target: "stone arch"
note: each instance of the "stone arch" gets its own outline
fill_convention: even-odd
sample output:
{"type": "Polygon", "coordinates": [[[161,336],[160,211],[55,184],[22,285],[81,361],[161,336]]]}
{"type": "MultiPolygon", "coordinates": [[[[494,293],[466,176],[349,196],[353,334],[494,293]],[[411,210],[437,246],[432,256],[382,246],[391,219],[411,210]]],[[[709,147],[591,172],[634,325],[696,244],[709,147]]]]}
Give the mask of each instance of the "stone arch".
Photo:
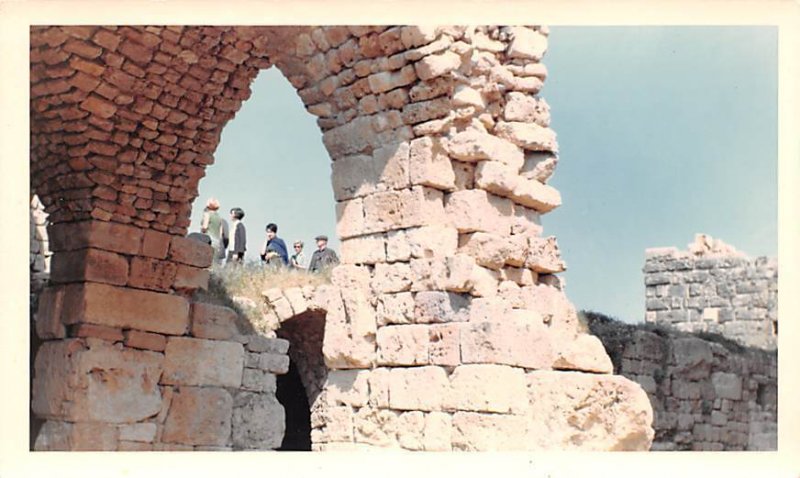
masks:
{"type": "Polygon", "coordinates": [[[546,102],[536,96],[548,72],[540,61],[547,47],[546,27],[343,27],[124,27],[35,27],[31,35],[31,180],[50,216],[54,271],[39,310],[46,342],[38,356],[33,410],[48,420],[41,448],[145,449],[273,448],[275,438],[243,418],[280,416],[268,392],[244,390],[243,380],[221,370],[247,370],[246,353],[285,354],[284,341],[236,335],[229,314],[189,303],[194,290],[207,284],[211,249],[184,238],[197,185],[213,157],[222,129],[250,94],[249,86],[259,69],[275,66],[286,76],[320,126],[330,157],[343,264],[334,269],[327,299],[322,352],[328,372],[315,419],[314,450],[384,446],[412,449],[646,449],[652,440],[652,412],[644,392],[628,381],[610,376],[611,364],[598,339],[579,330],[576,315],[555,275],[564,269],[554,237],[543,238],[539,216],[560,205],[560,194],[546,183],[557,162],[557,145],[546,102]],[[144,392],[133,409],[120,406],[131,398],[106,386],[116,376],[97,363],[132,363],[125,371],[144,392]],[[190,402],[228,411],[209,418],[231,426],[206,427],[192,420],[190,402]],[[197,356],[221,367],[197,371],[197,356]],[[60,377],[74,376],[83,387],[73,390],[60,377]]]}

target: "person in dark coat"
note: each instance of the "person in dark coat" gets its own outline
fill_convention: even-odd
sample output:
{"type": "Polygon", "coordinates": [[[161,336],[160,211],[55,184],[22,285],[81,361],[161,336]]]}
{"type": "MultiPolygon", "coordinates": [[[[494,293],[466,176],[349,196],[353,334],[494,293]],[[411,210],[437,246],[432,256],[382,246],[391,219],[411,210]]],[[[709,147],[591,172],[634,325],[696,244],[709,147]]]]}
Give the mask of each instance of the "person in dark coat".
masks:
{"type": "Polygon", "coordinates": [[[327,248],[328,237],[324,235],[320,235],[315,238],[318,249],[313,254],[311,258],[308,271],[313,272],[320,272],[325,269],[333,266],[339,263],[338,257],[332,249],[327,248]]]}
{"type": "Polygon", "coordinates": [[[289,261],[287,248],[285,242],[281,238],[277,236],[278,227],[275,223],[271,223],[266,226],[266,239],[261,251],[260,257],[262,261],[269,265],[288,265],[289,261]]]}
{"type": "Polygon", "coordinates": [[[241,222],[244,216],[244,211],[237,207],[230,210],[231,221],[231,229],[232,233],[228,245],[227,264],[240,264],[243,262],[246,249],[246,230],[244,224],[241,222]]]}

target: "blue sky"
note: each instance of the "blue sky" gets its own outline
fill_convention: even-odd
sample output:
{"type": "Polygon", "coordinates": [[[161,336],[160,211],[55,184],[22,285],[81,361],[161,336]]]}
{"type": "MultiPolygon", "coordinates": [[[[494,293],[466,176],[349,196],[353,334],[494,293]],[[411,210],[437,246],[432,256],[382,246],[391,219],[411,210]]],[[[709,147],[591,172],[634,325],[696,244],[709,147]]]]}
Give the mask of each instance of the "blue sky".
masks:
{"type": "MultiPolygon", "coordinates": [[[[646,247],[686,246],[699,231],[722,239],[753,256],[777,254],[777,29],[768,27],[551,27],[550,46],[544,61],[550,74],[540,95],[551,105],[552,126],[559,136],[560,162],[550,183],[562,192],[563,206],[542,217],[545,234],[557,236],[566,265],[567,295],[578,308],[599,311],[633,323],[644,316],[644,288],[641,270],[646,247]]],[[[214,165],[207,169],[193,213],[192,230],[196,230],[205,200],[211,195],[219,198],[225,211],[236,205],[246,210],[250,259],[256,259],[267,222],[276,222],[286,242],[302,239],[310,253],[315,234],[327,233],[337,249],[330,165],[314,117],[304,110],[301,101],[276,68],[261,72],[252,87],[253,94],[224,130],[214,165]]]]}

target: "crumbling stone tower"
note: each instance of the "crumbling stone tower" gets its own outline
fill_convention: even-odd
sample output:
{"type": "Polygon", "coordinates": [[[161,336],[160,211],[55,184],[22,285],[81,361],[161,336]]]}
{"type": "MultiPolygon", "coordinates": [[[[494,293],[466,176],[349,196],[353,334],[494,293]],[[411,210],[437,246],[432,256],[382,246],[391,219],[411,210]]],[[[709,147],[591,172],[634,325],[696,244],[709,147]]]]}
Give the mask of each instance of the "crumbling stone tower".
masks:
{"type": "Polygon", "coordinates": [[[641,387],[611,373],[611,363],[598,339],[579,330],[576,315],[554,274],[563,270],[555,239],[542,237],[540,215],[560,205],[560,194],[546,183],[556,164],[557,146],[546,103],[537,97],[548,72],[540,61],[548,45],[546,27],[93,27],[33,27],[31,34],[31,185],[50,215],[51,283],[41,298],[35,329],[44,342],[36,358],[32,410],[47,420],[37,440],[38,449],[276,449],[283,433],[283,410],[274,398],[274,374],[286,372],[287,351],[308,370],[304,378],[312,412],[312,447],[317,450],[378,446],[422,450],[551,449],[647,449],[652,439],[652,410],[641,387]],[[243,334],[230,328],[230,310],[191,303],[193,291],[207,284],[211,249],[186,239],[192,201],[226,124],[250,95],[249,85],[259,70],[275,66],[286,76],[320,126],[330,156],[343,263],[333,271],[333,284],[315,291],[273,292],[266,296],[289,341],[243,334]]]}

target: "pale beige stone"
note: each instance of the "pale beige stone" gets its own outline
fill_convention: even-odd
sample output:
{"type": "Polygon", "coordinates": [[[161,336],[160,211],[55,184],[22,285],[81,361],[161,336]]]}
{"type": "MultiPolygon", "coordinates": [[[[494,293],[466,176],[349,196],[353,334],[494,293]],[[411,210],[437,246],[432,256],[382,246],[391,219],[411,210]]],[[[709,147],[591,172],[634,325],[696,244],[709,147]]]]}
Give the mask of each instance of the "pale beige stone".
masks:
{"type": "Polygon", "coordinates": [[[438,36],[441,29],[437,27],[424,25],[426,26],[407,26],[401,27],[401,41],[406,48],[412,48],[427,44],[434,41],[438,36]]]}
{"type": "Polygon", "coordinates": [[[264,450],[279,448],[283,439],[285,428],[285,410],[273,394],[265,393],[258,393],[242,391],[235,396],[233,404],[233,412],[231,418],[231,441],[236,448],[264,450]]]}
{"type": "Polygon", "coordinates": [[[395,411],[383,409],[377,409],[365,407],[358,410],[353,417],[353,422],[355,430],[354,437],[356,442],[364,443],[380,447],[397,447],[397,433],[402,424],[398,423],[398,415],[395,411]]]}
{"type": "Polygon", "coordinates": [[[338,442],[352,442],[354,439],[354,414],[352,408],[348,406],[340,407],[325,407],[316,411],[312,411],[312,427],[317,414],[316,420],[323,425],[319,427],[314,427],[311,432],[311,437],[312,443],[338,442]]]}
{"type": "Polygon", "coordinates": [[[175,443],[189,445],[207,445],[224,446],[228,444],[231,431],[231,420],[233,409],[233,398],[225,389],[218,388],[180,387],[175,390],[170,410],[165,423],[161,440],[166,443],[175,443]]]}
{"type": "Polygon", "coordinates": [[[390,368],[376,368],[371,371],[368,378],[369,390],[369,398],[368,402],[371,407],[376,408],[389,408],[389,395],[390,373],[390,368]]]}
{"type": "Polygon", "coordinates": [[[376,314],[377,325],[381,326],[389,324],[400,324],[411,323],[413,319],[414,307],[414,298],[410,292],[402,292],[395,294],[384,294],[378,295],[377,300],[378,300],[376,314]]]}
{"type": "Polygon", "coordinates": [[[380,263],[375,265],[374,271],[371,283],[371,289],[377,294],[402,292],[410,290],[412,279],[411,270],[408,263],[397,262],[397,263],[388,264],[380,263]]]}
{"type": "Polygon", "coordinates": [[[414,322],[419,323],[440,323],[447,322],[464,321],[468,320],[470,307],[470,297],[450,292],[436,291],[421,291],[415,294],[414,301],[414,322]]]}
{"type": "Polygon", "coordinates": [[[157,381],[162,372],[164,356],[155,352],[121,348],[103,340],[88,338],[45,342],[40,348],[35,360],[31,408],[38,416],[58,420],[83,421],[100,421],[112,423],[135,422],[156,414],[160,409],[162,400],[157,381]]]}
{"type": "Polygon", "coordinates": [[[526,374],[530,402],[527,423],[530,431],[528,435],[530,448],[538,450],[601,450],[605,451],[620,450],[649,450],[654,434],[652,427],[653,413],[648,397],[638,384],[620,376],[591,374],[572,372],[534,371],[526,374]]]}
{"type": "MultiPolygon", "coordinates": [[[[340,289],[348,289],[369,290],[371,278],[370,270],[366,267],[355,265],[350,265],[344,264],[334,268],[331,273],[331,281],[333,285],[340,289]]],[[[328,294],[338,294],[338,291],[328,290],[328,294]]],[[[324,309],[327,310],[331,307],[329,306],[324,309]]]]}
{"type": "Polygon", "coordinates": [[[226,307],[200,303],[196,303],[192,305],[192,312],[191,335],[198,338],[202,338],[222,340],[228,340],[238,333],[236,323],[237,315],[234,310],[226,307]]]}
{"type": "Polygon", "coordinates": [[[523,424],[522,417],[511,415],[487,414],[459,411],[454,414],[452,420],[452,446],[454,450],[475,451],[504,451],[523,450],[527,448],[529,437],[523,424]]]}
{"type": "Polygon", "coordinates": [[[425,137],[416,139],[411,142],[409,157],[409,177],[411,184],[428,186],[435,188],[449,191],[455,189],[455,174],[450,160],[438,139],[425,137]]]}
{"type": "Polygon", "coordinates": [[[526,151],[524,164],[520,171],[520,175],[525,178],[535,180],[545,184],[550,178],[554,172],[558,162],[558,157],[548,152],[526,151]]]}
{"type": "Polygon", "coordinates": [[[407,65],[399,70],[392,72],[388,71],[376,73],[367,78],[372,93],[381,93],[403,86],[411,84],[417,77],[415,69],[412,65],[407,65]]]}
{"type": "Polygon", "coordinates": [[[379,328],[377,332],[377,365],[399,365],[403,366],[414,365],[428,365],[428,349],[429,333],[427,327],[423,325],[394,325],[379,328]]]}
{"type": "Polygon", "coordinates": [[[560,252],[555,237],[551,236],[546,238],[532,237],[528,237],[528,253],[525,260],[525,267],[529,268],[538,273],[556,273],[564,271],[566,267],[560,256],[560,252]]]}
{"type": "Polygon", "coordinates": [[[550,186],[543,184],[537,180],[525,179],[520,177],[516,182],[510,196],[515,202],[522,205],[536,210],[542,213],[546,213],[561,205],[561,196],[558,190],[550,186]]]}
{"type": "Polygon", "coordinates": [[[426,56],[418,61],[414,66],[418,77],[423,81],[427,81],[446,74],[460,67],[461,63],[461,59],[459,55],[451,51],[444,51],[443,53],[426,56]]]}
{"type": "Polygon", "coordinates": [[[511,220],[511,233],[515,235],[530,236],[536,237],[541,236],[543,229],[540,218],[540,213],[534,209],[527,208],[521,205],[515,204],[514,207],[514,216],[511,220]]]}
{"type": "Polygon", "coordinates": [[[453,227],[447,227],[434,225],[408,229],[405,234],[411,257],[420,258],[449,257],[455,254],[458,246],[458,231],[453,227]]]}
{"type": "Polygon", "coordinates": [[[548,44],[547,37],[538,32],[526,27],[509,27],[512,38],[508,48],[507,54],[512,58],[522,58],[536,61],[540,61],[547,49],[548,44]]]}
{"type": "Polygon", "coordinates": [[[457,107],[464,106],[472,106],[479,110],[482,110],[486,108],[486,103],[479,91],[467,85],[460,84],[455,87],[453,95],[453,105],[457,107]]]}
{"type": "Polygon", "coordinates": [[[464,233],[480,231],[493,233],[505,236],[509,234],[513,207],[510,200],[493,195],[479,189],[458,191],[447,195],[445,209],[449,221],[460,233],[464,233]]]}
{"type": "Polygon", "coordinates": [[[506,103],[503,112],[503,119],[507,121],[532,122],[544,127],[549,126],[550,120],[550,116],[549,107],[545,101],[534,96],[520,92],[512,91],[507,94],[506,99],[506,103]]]}
{"type": "Polygon", "coordinates": [[[139,423],[119,426],[119,439],[121,440],[141,442],[146,442],[150,443],[154,441],[157,433],[157,424],[150,422],[148,423],[139,423]]]}
{"type": "Polygon", "coordinates": [[[497,195],[505,197],[514,197],[519,183],[524,180],[517,173],[514,169],[507,165],[498,161],[482,161],[477,166],[475,172],[475,186],[497,195]]]}
{"type": "Polygon", "coordinates": [[[412,411],[399,414],[397,432],[397,439],[400,447],[409,450],[419,451],[423,449],[423,445],[425,422],[425,413],[418,411],[412,411]]]}
{"type": "Polygon", "coordinates": [[[432,365],[436,365],[453,367],[461,364],[460,349],[460,326],[456,323],[448,324],[435,324],[428,327],[428,362],[432,365]]]}
{"type": "Polygon", "coordinates": [[[514,144],[500,137],[476,130],[469,130],[455,134],[444,145],[450,156],[461,161],[473,162],[485,160],[494,160],[505,164],[517,170],[524,164],[524,156],[522,150],[514,144]]]}
{"type": "Polygon", "coordinates": [[[397,230],[395,231],[390,231],[386,233],[385,252],[385,257],[387,262],[407,261],[411,258],[411,250],[407,235],[407,230],[397,230]]]}
{"type": "Polygon", "coordinates": [[[553,364],[553,368],[600,373],[613,373],[613,365],[602,344],[598,338],[594,336],[586,334],[579,334],[573,341],[564,340],[560,341],[558,355],[553,364]]]}
{"type": "Polygon", "coordinates": [[[550,128],[544,128],[534,123],[514,122],[498,122],[495,128],[495,133],[501,138],[505,139],[518,146],[527,150],[557,152],[558,150],[555,133],[550,128]]]}
{"type": "Polygon", "coordinates": [[[308,303],[304,296],[302,289],[298,287],[283,289],[283,293],[290,305],[294,314],[299,315],[305,313],[308,309],[308,303]]]}
{"type": "Polygon", "coordinates": [[[514,282],[520,286],[529,286],[535,284],[537,279],[537,274],[529,269],[512,267],[505,267],[502,271],[502,280],[509,280],[514,282]]]}
{"type": "Polygon", "coordinates": [[[525,374],[522,369],[502,365],[486,364],[464,365],[456,367],[450,378],[450,391],[445,399],[444,408],[448,410],[458,410],[503,413],[522,413],[527,405],[525,374]]]}
{"type": "Polygon", "coordinates": [[[342,239],[360,235],[366,232],[363,200],[360,198],[350,200],[337,202],[335,207],[337,220],[336,228],[338,236],[342,239]]]}
{"type": "Polygon", "coordinates": [[[469,280],[473,286],[469,291],[471,295],[479,297],[493,297],[497,295],[497,289],[500,279],[500,275],[498,271],[486,268],[476,264],[472,269],[469,280]]]}
{"type": "Polygon", "coordinates": [[[354,290],[346,289],[341,291],[342,308],[328,310],[323,341],[323,354],[326,365],[332,369],[367,368],[375,362],[375,339],[376,327],[375,310],[369,303],[361,290],[354,290]]]}
{"type": "Polygon", "coordinates": [[[440,411],[445,397],[449,389],[449,383],[446,373],[442,368],[434,366],[427,366],[423,367],[395,368],[390,370],[389,383],[389,401],[391,408],[398,410],[440,411]]]}
{"type": "Polygon", "coordinates": [[[367,370],[332,370],[328,372],[327,377],[323,386],[324,402],[329,406],[344,406],[363,407],[367,405],[370,391],[369,384],[371,381],[371,372],[367,370]]]}
{"type": "Polygon", "coordinates": [[[342,241],[340,250],[341,260],[342,264],[373,264],[387,261],[387,247],[384,235],[379,233],[347,239],[342,241]]]}
{"type": "Polygon", "coordinates": [[[390,191],[373,194],[364,199],[364,216],[366,232],[377,232],[440,223],[445,220],[442,192],[425,186],[415,186],[409,190],[390,191]]]}
{"type": "Polygon", "coordinates": [[[161,383],[167,384],[230,387],[240,387],[244,365],[244,350],[241,344],[233,342],[197,339],[185,337],[172,337],[168,339],[165,351],[164,370],[161,383]]]}
{"type": "Polygon", "coordinates": [[[478,322],[470,322],[463,324],[460,333],[461,359],[463,363],[490,363],[503,364],[533,369],[550,369],[557,355],[557,344],[554,344],[550,333],[545,325],[535,320],[524,321],[518,320],[511,320],[506,316],[499,317],[493,316],[486,321],[478,322]]]}
{"type": "Polygon", "coordinates": [[[477,264],[494,270],[498,270],[503,267],[511,254],[511,249],[509,241],[504,237],[492,234],[481,232],[460,235],[458,252],[470,255],[475,258],[477,264]]]}

